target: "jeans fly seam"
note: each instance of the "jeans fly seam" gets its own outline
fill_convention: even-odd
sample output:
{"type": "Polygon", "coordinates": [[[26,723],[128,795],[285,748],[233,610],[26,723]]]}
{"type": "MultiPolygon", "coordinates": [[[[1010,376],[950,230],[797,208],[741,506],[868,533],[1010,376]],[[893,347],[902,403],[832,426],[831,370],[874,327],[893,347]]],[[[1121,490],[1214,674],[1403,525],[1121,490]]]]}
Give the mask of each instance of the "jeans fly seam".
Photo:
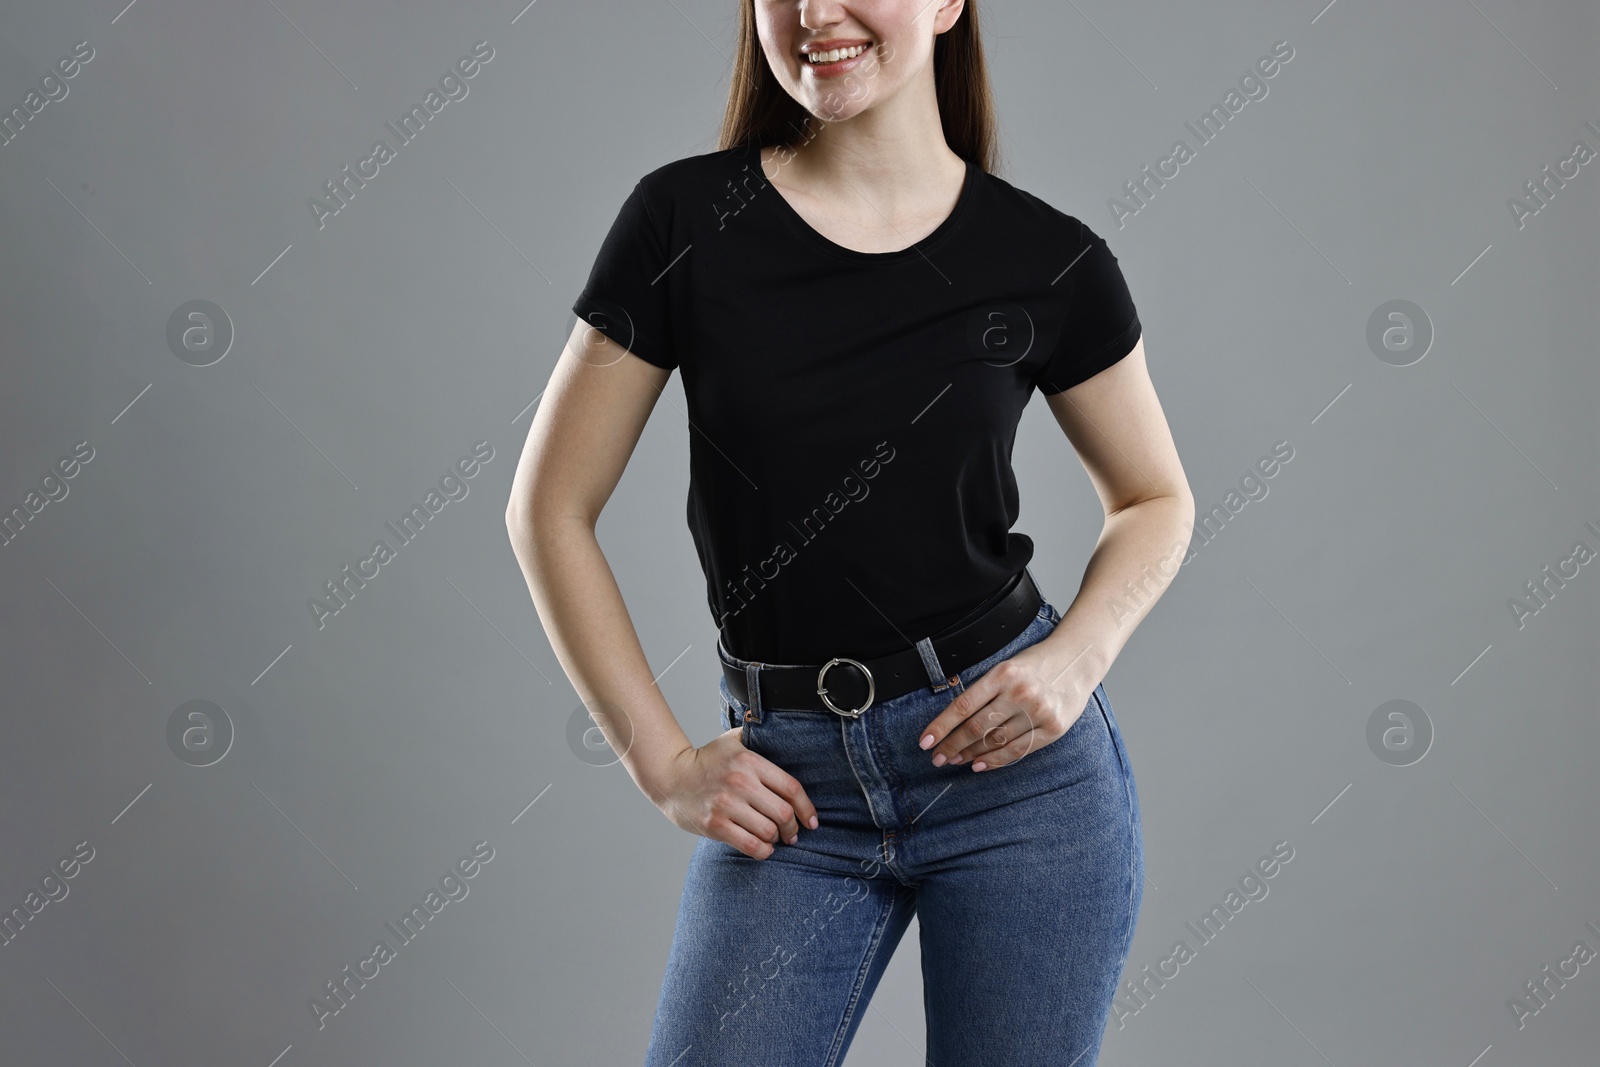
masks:
{"type": "MultiPolygon", "coordinates": [[[[904,832],[908,837],[913,827],[905,820],[901,800],[907,792],[904,780],[897,769],[892,752],[883,762],[883,776],[890,793],[890,803],[893,808],[896,821],[894,828],[887,831],[890,835],[897,835],[904,832]]],[[[866,739],[869,750],[874,751],[875,761],[878,747],[872,735],[873,731],[869,725],[866,739]]],[[[890,743],[885,735],[884,748],[890,743]]]]}
{"type": "Polygon", "coordinates": [[[861,771],[856,765],[849,741],[848,735],[849,721],[840,716],[841,740],[843,750],[875,825],[882,829],[877,810],[873,803],[870,789],[862,779],[861,771]]]}

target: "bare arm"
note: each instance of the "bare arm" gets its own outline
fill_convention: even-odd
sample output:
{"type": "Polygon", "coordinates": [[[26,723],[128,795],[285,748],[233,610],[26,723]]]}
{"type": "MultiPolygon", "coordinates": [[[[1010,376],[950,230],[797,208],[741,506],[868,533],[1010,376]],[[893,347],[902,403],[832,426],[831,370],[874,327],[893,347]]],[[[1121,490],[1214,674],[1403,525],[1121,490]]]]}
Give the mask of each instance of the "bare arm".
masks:
{"type": "Polygon", "coordinates": [[[1052,634],[983,675],[930,724],[932,756],[998,767],[1058,738],[1072,725],[1128,640],[1178,571],[1192,535],[1194,501],[1148,370],[1141,338],[1129,355],[1086,381],[1045,399],[1092,481],[1106,517],[1077,594],[1052,634]]]}
{"type": "Polygon", "coordinates": [[[1112,367],[1077,386],[1046,398],[1051,410],[1074,447],[1093,484],[1105,514],[1101,535],[1088,561],[1080,588],[1055,632],[1043,644],[1054,642],[1071,659],[1083,653],[1080,665],[1097,686],[1137,627],[1176,575],[1191,538],[1196,506],[1148,370],[1141,336],[1133,351],[1112,367]]]}
{"type": "Polygon", "coordinates": [[[797,832],[796,818],[810,820],[816,815],[798,782],[762,757],[744,750],[733,730],[701,749],[693,747],[657,686],[613,574],[594,534],[598,517],[615,488],[671,371],[651,365],[580,321],[575,326],[536,411],[514,479],[506,514],[507,530],[539,616],[561,666],[639,788],[683,829],[724,840],[758,859],[769,855],[781,826],[786,840],[797,832]]]}
{"type": "Polygon", "coordinates": [[[614,490],[670,373],[634,357],[579,321],[559,359],[535,413],[514,478],[506,518],[513,549],[527,581],[538,614],[562,668],[590,709],[627,708],[630,722],[600,724],[631,775],[648,794],[662,762],[691,744],[661,696],[616,582],[594,533],[599,514],[614,490]]]}

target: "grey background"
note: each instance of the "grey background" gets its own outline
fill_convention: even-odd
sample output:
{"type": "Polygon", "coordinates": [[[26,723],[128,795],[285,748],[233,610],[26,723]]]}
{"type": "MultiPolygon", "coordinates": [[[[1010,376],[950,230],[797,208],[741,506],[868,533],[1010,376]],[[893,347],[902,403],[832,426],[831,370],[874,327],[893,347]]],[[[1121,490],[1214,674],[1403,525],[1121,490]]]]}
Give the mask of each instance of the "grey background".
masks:
{"type": "MultiPolygon", "coordinates": [[[[10,911],[81,840],[95,855],[0,955],[0,1061],[85,1064],[632,1063],[642,1059],[692,839],[665,821],[617,766],[590,766],[565,738],[575,698],[545,640],[501,523],[515,462],[599,241],[637,176],[714,145],[732,47],[733,3],[347,4],[17,3],[0,15],[0,106],[9,111],[81,39],[96,56],[0,155],[1,506],[9,511],[82,439],[96,455],[0,554],[5,617],[0,773],[0,910],[10,911]],[[306,1002],[482,839],[496,852],[455,902],[319,1032],[306,1002]],[[306,605],[480,439],[495,451],[469,488],[320,631],[306,605]],[[319,232],[306,204],[481,39],[496,51],[470,86],[319,232]],[[167,348],[167,317],[196,298],[225,308],[237,337],[220,363],[195,368],[167,348]],[[200,769],[168,749],[167,722],[190,699],[220,704],[236,732],[224,759],[200,769]]],[[[1519,1033],[1506,1001],[1600,922],[1595,822],[1597,564],[1589,564],[1520,630],[1506,602],[1600,523],[1596,478],[1597,167],[1591,163],[1519,231],[1505,203],[1600,124],[1594,4],[1493,0],[1128,5],[1089,0],[1073,4],[988,3],[983,12],[1011,182],[1086,220],[1117,252],[1142,314],[1150,365],[1202,513],[1280,440],[1295,458],[1190,561],[1106,678],[1142,793],[1149,883],[1128,970],[1155,964],[1275,841],[1296,849],[1270,888],[1103,1045],[1103,1064],[1578,1064],[1600,1042],[1600,963],[1590,963],[1519,1033]],[[1123,230],[1105,203],[1283,38],[1296,56],[1123,230]],[[1421,362],[1391,367],[1367,347],[1367,318],[1392,298],[1418,303],[1436,334],[1421,362]],[[1367,719],[1392,698],[1416,702],[1436,733],[1420,763],[1391,767],[1367,747],[1367,719]]],[[[717,732],[715,635],[683,514],[688,439],[676,375],[601,523],[601,538],[665,693],[697,744],[717,732]]],[[[1100,526],[1094,493],[1041,399],[1024,416],[1015,456],[1040,585],[1065,608],[1100,526]]],[[[866,1014],[848,1063],[923,1063],[920,982],[913,928],[866,1014]]]]}

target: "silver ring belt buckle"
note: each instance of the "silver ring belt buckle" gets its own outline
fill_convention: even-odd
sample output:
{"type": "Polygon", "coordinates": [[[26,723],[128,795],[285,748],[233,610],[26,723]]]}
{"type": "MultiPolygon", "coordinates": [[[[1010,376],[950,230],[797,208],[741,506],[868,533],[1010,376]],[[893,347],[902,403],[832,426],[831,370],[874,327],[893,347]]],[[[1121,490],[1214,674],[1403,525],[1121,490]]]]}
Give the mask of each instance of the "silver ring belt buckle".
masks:
{"type": "Polygon", "coordinates": [[[834,657],[825,663],[818,672],[816,692],[828,709],[840,715],[857,718],[872,704],[875,693],[875,684],[872,676],[866,665],[857,660],[846,657],[834,657]],[[860,670],[867,682],[867,694],[865,702],[858,708],[841,708],[835,705],[829,697],[829,692],[825,684],[825,678],[829,669],[842,663],[848,663],[860,670]]]}

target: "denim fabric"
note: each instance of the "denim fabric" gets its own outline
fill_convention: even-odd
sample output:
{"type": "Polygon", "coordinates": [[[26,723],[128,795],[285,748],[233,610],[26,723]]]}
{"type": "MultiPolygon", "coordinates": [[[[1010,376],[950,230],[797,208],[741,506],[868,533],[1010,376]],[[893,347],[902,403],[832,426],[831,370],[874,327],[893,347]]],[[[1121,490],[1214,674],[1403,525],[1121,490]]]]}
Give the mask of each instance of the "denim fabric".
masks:
{"type": "Polygon", "coordinates": [[[760,707],[752,717],[719,680],[724,728],[742,727],[744,744],[798,778],[818,810],[819,826],[759,861],[716,839],[701,837],[692,853],[645,1067],[836,1067],[842,1060],[876,986],[913,914],[918,918],[929,1062],[937,1067],[1092,1067],[1135,928],[1143,887],[1143,851],[1138,799],[1127,752],[1102,684],[1065,735],[1006,766],[973,773],[969,764],[935,767],[918,744],[926,726],[954,697],[995,665],[1049,635],[1062,616],[1046,601],[1032,623],[1008,645],[960,672],[953,688],[926,642],[929,686],[869,707],[858,719],[817,711],[760,707]]]}

